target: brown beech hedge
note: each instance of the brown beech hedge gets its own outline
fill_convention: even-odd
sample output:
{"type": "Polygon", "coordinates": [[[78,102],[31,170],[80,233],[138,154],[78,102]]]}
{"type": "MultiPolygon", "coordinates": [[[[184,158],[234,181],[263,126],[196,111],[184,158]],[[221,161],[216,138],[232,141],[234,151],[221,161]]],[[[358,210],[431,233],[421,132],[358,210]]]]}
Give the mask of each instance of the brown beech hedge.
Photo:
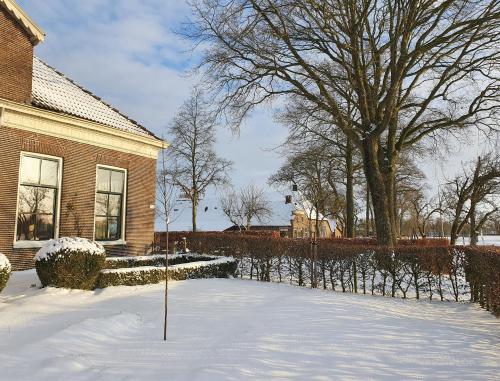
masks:
{"type": "MultiPolygon", "coordinates": [[[[362,245],[357,240],[321,239],[315,245],[306,239],[294,239],[278,238],[262,235],[215,233],[179,233],[176,238],[186,237],[189,249],[193,252],[215,255],[231,256],[238,259],[238,276],[263,281],[287,282],[303,286],[307,285],[346,292],[359,292],[395,297],[427,298],[433,300],[469,301],[478,303],[486,309],[500,316],[500,247],[451,247],[446,240],[435,240],[429,239],[422,243],[403,241],[395,248],[377,246],[372,240],[362,245]]],[[[156,239],[157,249],[161,247],[161,234],[157,234],[156,239]]]]}

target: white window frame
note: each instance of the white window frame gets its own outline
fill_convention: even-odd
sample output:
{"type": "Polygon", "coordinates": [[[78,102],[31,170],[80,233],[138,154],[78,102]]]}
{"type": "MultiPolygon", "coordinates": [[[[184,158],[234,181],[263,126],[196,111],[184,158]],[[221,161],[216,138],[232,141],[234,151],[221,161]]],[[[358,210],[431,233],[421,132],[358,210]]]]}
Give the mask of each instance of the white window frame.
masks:
{"type": "Polygon", "coordinates": [[[17,240],[17,234],[19,211],[19,195],[21,183],[22,165],[24,156],[34,157],[37,158],[54,160],[58,162],[57,198],[56,205],[54,227],[54,239],[59,238],[59,231],[61,208],[62,181],[63,167],[63,159],[59,157],[43,154],[26,151],[21,151],[20,154],[17,190],[16,211],[16,215],[14,232],[13,247],[14,249],[29,248],[41,248],[48,240],[37,241],[33,240],[17,240]]]}
{"type": "Polygon", "coordinates": [[[101,244],[105,246],[123,245],[127,244],[125,235],[126,231],[127,200],[128,182],[128,170],[124,168],[100,164],[96,164],[95,179],[94,202],[93,234],[93,239],[95,242],[95,230],[96,212],[97,188],[97,182],[98,170],[99,168],[115,170],[124,172],[124,183],[122,205],[121,228],[121,232],[120,239],[116,240],[108,241],[97,241],[101,244]]]}

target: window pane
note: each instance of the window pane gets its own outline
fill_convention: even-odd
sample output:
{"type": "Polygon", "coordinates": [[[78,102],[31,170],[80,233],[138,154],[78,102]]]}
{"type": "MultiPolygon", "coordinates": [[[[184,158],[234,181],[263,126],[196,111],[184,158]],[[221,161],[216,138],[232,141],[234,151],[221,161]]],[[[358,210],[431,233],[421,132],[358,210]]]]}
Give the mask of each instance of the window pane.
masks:
{"type": "Polygon", "coordinates": [[[17,224],[17,240],[33,240],[35,235],[35,230],[36,214],[19,214],[17,224]]]}
{"type": "Polygon", "coordinates": [[[51,160],[42,160],[41,167],[41,177],[40,182],[42,185],[57,186],[58,178],[58,162],[51,160]]]}
{"type": "Polygon", "coordinates": [[[118,193],[123,193],[124,179],[124,172],[112,171],[111,174],[111,192],[118,193]]]}
{"type": "Polygon", "coordinates": [[[96,215],[101,216],[106,216],[107,214],[108,195],[106,194],[102,194],[98,193],[96,196],[96,215]]]}
{"type": "Polygon", "coordinates": [[[55,214],[55,189],[45,188],[38,188],[38,205],[37,212],[43,214],[55,214]]]}
{"type": "Polygon", "coordinates": [[[21,172],[22,170],[21,177],[21,183],[25,183],[38,184],[40,176],[40,159],[32,157],[26,156],[22,156],[21,172]]]}
{"type": "Polygon", "coordinates": [[[35,187],[24,186],[20,186],[19,191],[19,213],[36,213],[36,206],[37,188],[35,187]]]}
{"type": "Polygon", "coordinates": [[[109,218],[108,221],[108,239],[111,240],[116,240],[120,238],[120,235],[118,229],[118,219],[116,218],[109,218]]]}
{"type": "Polygon", "coordinates": [[[96,217],[95,222],[95,239],[98,240],[106,240],[107,238],[107,221],[106,217],[96,217]]]}
{"type": "Polygon", "coordinates": [[[48,240],[54,238],[54,230],[53,219],[54,221],[53,215],[37,215],[36,226],[36,235],[35,240],[48,240]]]}
{"type": "Polygon", "coordinates": [[[120,216],[121,202],[121,196],[117,195],[111,195],[113,194],[109,195],[109,204],[108,215],[111,216],[115,217],[120,216]]]}
{"type": "Polygon", "coordinates": [[[102,168],[98,168],[97,173],[97,190],[100,191],[109,192],[110,190],[110,171],[102,168]]]}

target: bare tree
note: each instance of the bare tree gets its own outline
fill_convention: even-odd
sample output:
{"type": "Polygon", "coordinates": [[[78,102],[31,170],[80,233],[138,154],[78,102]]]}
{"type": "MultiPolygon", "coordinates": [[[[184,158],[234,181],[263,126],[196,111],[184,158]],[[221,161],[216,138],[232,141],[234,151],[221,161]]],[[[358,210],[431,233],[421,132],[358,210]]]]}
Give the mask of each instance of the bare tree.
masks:
{"type": "Polygon", "coordinates": [[[159,165],[157,169],[156,178],[157,187],[156,192],[157,205],[156,214],[163,219],[165,224],[166,238],[165,263],[165,279],[164,302],[164,331],[163,329],[164,342],[167,338],[168,299],[168,276],[169,278],[168,267],[169,239],[169,225],[171,222],[171,216],[174,209],[177,198],[177,194],[168,170],[167,152],[163,151],[160,155],[159,165]]]}
{"type": "Polygon", "coordinates": [[[202,91],[196,88],[190,98],[184,103],[175,117],[169,129],[169,135],[171,139],[171,145],[169,149],[169,157],[172,164],[167,170],[173,184],[182,191],[182,196],[190,200],[192,207],[192,229],[195,233],[197,229],[197,209],[200,199],[206,191],[208,187],[227,184],[227,173],[232,166],[232,162],[218,157],[214,149],[215,141],[216,117],[208,110],[208,106],[205,102],[202,91]]]}
{"type": "Polygon", "coordinates": [[[414,191],[412,196],[410,200],[410,208],[414,225],[420,236],[424,239],[427,235],[427,226],[431,220],[432,216],[442,210],[441,205],[434,199],[426,197],[426,194],[420,189],[414,191]]]}
{"type": "MultiPolygon", "coordinates": [[[[395,186],[396,190],[395,194],[396,216],[398,221],[397,230],[398,236],[403,235],[403,224],[406,217],[415,217],[414,212],[414,204],[416,199],[421,200],[424,195],[423,190],[426,186],[425,181],[426,178],[424,174],[416,164],[413,156],[406,152],[401,155],[395,179],[395,186]]],[[[416,236],[419,224],[414,219],[411,228],[412,230],[411,234],[416,236]]]]}
{"type": "Polygon", "coordinates": [[[252,220],[255,220],[262,224],[272,216],[272,209],[270,204],[266,197],[263,189],[258,187],[253,184],[250,184],[240,189],[239,194],[229,188],[220,199],[223,212],[233,224],[241,230],[243,226],[247,230],[251,229],[252,220]]]}
{"type": "MultiPolygon", "coordinates": [[[[269,178],[269,184],[274,186],[279,189],[284,187],[288,188],[291,184],[296,185],[301,194],[306,200],[312,204],[307,209],[311,213],[316,215],[333,216],[338,221],[343,223],[343,230],[345,233],[346,217],[346,196],[339,191],[339,183],[337,179],[341,176],[338,171],[338,157],[335,153],[329,152],[329,146],[317,144],[307,144],[295,151],[291,151],[286,161],[278,171],[269,178]]],[[[316,217],[316,232],[319,232],[319,226],[320,222],[316,217]]],[[[309,220],[313,220],[312,216],[308,216],[309,220]]]]}
{"type": "Polygon", "coordinates": [[[450,235],[451,244],[455,244],[458,237],[465,225],[469,222],[470,234],[470,241],[471,245],[477,244],[479,232],[482,227],[500,208],[498,201],[492,198],[500,194],[500,156],[497,154],[486,154],[464,168],[463,174],[457,176],[446,185],[445,196],[448,212],[452,219],[450,235]]]}
{"type": "Polygon", "coordinates": [[[279,96],[291,97],[294,103],[298,97],[324,114],[330,125],[341,130],[361,152],[374,210],[377,234],[380,244],[396,244],[395,179],[400,153],[425,138],[452,129],[462,129],[472,126],[488,129],[498,127],[500,71],[500,0],[425,0],[379,1],[367,0],[351,1],[329,0],[190,0],[195,17],[186,32],[187,36],[207,47],[202,64],[210,87],[219,97],[221,109],[236,128],[254,107],[279,96]]]}
{"type": "MultiPolygon", "coordinates": [[[[303,102],[298,97],[295,101],[290,103],[280,115],[279,120],[284,124],[289,127],[290,131],[285,148],[293,153],[287,155],[311,155],[315,147],[321,147],[321,151],[327,151],[330,158],[335,157],[334,168],[329,169],[330,175],[335,172],[335,176],[328,176],[329,180],[337,183],[331,185],[335,190],[339,185],[345,189],[343,196],[345,208],[343,215],[343,231],[345,236],[352,238],[355,234],[355,209],[354,190],[356,177],[362,168],[359,152],[348,137],[343,134],[339,129],[332,125],[330,120],[324,118],[324,113],[314,108],[312,104],[303,102]]],[[[323,153],[316,150],[319,155],[323,153]]]]}

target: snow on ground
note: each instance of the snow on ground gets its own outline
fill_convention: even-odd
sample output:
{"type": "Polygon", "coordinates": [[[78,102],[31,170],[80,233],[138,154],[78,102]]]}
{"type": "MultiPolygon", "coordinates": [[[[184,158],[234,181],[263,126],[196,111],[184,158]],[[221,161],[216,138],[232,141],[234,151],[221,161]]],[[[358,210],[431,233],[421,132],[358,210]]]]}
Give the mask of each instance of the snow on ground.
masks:
{"type": "MultiPolygon", "coordinates": [[[[478,245],[487,245],[500,246],[500,236],[496,235],[497,236],[493,235],[490,236],[487,235],[483,236],[479,236],[478,243],[478,245]]],[[[468,245],[470,241],[470,237],[459,237],[457,240],[457,245],[468,245]]]]}
{"type": "Polygon", "coordinates": [[[87,380],[341,380],[403,380],[417,379],[440,380],[500,380],[500,321],[475,305],[396,299],[339,293],[251,281],[218,279],[171,282],[169,340],[162,342],[163,286],[112,287],[95,292],[31,287],[37,280],[34,271],[14,273],[8,286],[0,296],[0,380],[72,381],[87,380]]]}

